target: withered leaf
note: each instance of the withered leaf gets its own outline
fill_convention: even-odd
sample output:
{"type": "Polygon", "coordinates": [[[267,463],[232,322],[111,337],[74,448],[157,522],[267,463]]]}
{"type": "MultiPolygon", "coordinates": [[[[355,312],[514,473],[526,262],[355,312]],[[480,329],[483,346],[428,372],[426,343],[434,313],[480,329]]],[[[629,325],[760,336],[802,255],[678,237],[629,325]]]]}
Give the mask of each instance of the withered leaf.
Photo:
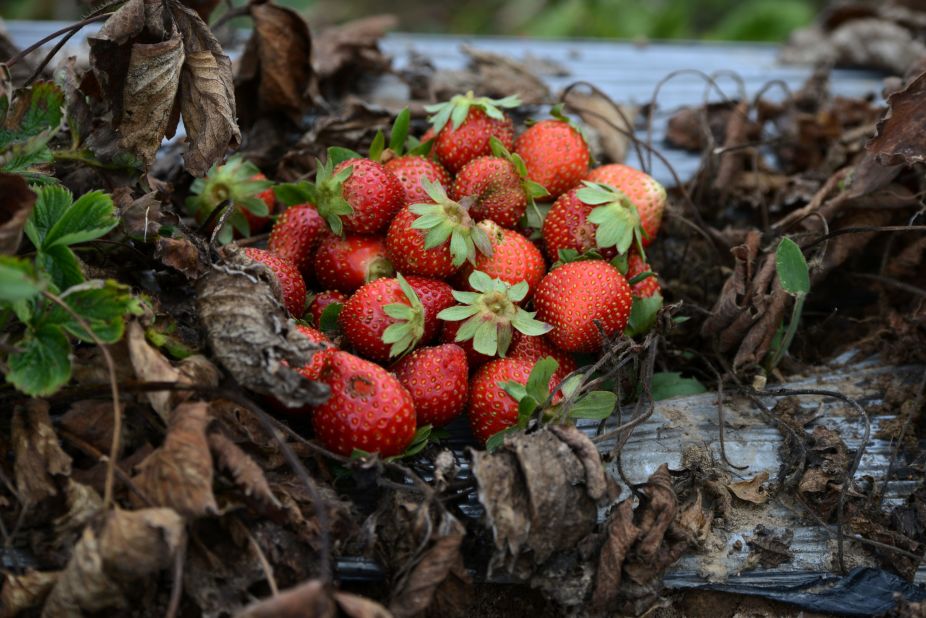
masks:
{"type": "Polygon", "coordinates": [[[866,146],[867,150],[876,155],[881,165],[905,164],[909,166],[926,161],[926,107],[923,102],[926,98],[926,72],[923,72],[908,82],[904,88],[890,95],[887,102],[889,107],[877,127],[877,134],[866,146]]]}
{"type": "Polygon", "coordinates": [[[187,238],[162,238],[158,239],[155,256],[166,265],[179,271],[190,279],[197,279],[207,271],[208,266],[202,252],[187,238]]]}
{"type": "MultiPolygon", "coordinates": [[[[66,490],[67,502],[67,511],[53,521],[56,537],[61,541],[73,533],[78,532],[86,525],[99,513],[102,506],[102,500],[99,494],[92,487],[69,479],[66,490]]],[[[74,539],[69,539],[72,543],[74,539]]]]}
{"type": "Polygon", "coordinates": [[[792,529],[786,529],[777,533],[761,525],[757,525],[752,536],[747,538],[747,542],[751,549],[749,560],[753,564],[757,563],[767,568],[778,566],[793,559],[794,555],[790,548],[794,533],[792,529]]]}
{"type": "Polygon", "coordinates": [[[764,483],[768,480],[769,476],[768,471],[761,471],[751,479],[746,481],[740,481],[727,484],[728,488],[734,496],[741,500],[755,504],[763,504],[768,501],[769,495],[763,488],[764,483]]]}
{"type": "Polygon", "coordinates": [[[591,129],[589,137],[590,147],[595,158],[602,162],[622,163],[626,157],[630,141],[629,136],[633,134],[633,122],[636,115],[636,107],[617,104],[601,91],[595,89],[588,93],[575,90],[570,91],[566,99],[568,110],[575,113],[580,117],[585,128],[591,129]]]}
{"type": "Polygon", "coordinates": [[[341,612],[349,618],[390,618],[394,615],[387,610],[378,603],[370,599],[354,594],[339,591],[334,594],[335,600],[341,612]]]}
{"type": "Polygon", "coordinates": [[[633,505],[631,501],[625,499],[612,512],[606,525],[607,535],[599,556],[594,590],[591,602],[592,609],[603,610],[614,605],[620,591],[623,564],[630,549],[639,537],[640,529],[633,524],[633,505]]]}
{"type": "Polygon", "coordinates": [[[49,416],[49,405],[45,400],[32,399],[23,406],[15,409],[11,424],[11,439],[15,456],[14,467],[15,480],[18,496],[26,507],[34,505],[49,497],[57,495],[62,487],[66,477],[70,476],[72,460],[61,448],[49,416]]]}
{"type": "Polygon", "coordinates": [[[134,200],[131,191],[128,187],[117,187],[113,192],[113,199],[119,213],[119,217],[123,228],[128,235],[134,238],[140,239],[144,242],[155,239],[162,219],[161,202],[156,191],[150,192],[134,200]]]}
{"type": "Polygon", "coordinates": [[[315,40],[313,62],[317,74],[321,80],[329,80],[342,73],[356,73],[364,70],[372,72],[388,70],[390,62],[379,49],[378,43],[388,30],[394,28],[398,21],[394,15],[375,15],[351,21],[339,26],[325,29],[315,40]]]}
{"type": "MultiPolygon", "coordinates": [[[[188,382],[181,378],[180,372],[156,349],[146,341],[144,330],[138,322],[132,321],[127,326],[126,338],[132,365],[139,380],[143,382],[188,382]]],[[[179,394],[169,390],[147,392],[146,397],[156,412],[166,421],[171,410],[175,407],[179,394]]]]}
{"type": "Polygon", "coordinates": [[[210,420],[207,403],[201,402],[180,404],[171,414],[167,435],[163,444],[139,465],[139,473],[134,479],[139,488],[154,504],[172,508],[185,517],[195,518],[213,514],[218,511],[212,489],[213,477],[213,465],[205,430],[210,420]]]}
{"type": "Polygon", "coordinates": [[[44,602],[58,578],[59,572],[30,571],[20,576],[6,572],[0,598],[0,605],[3,609],[2,616],[15,616],[29,609],[41,606],[44,602]]]}
{"type": "Polygon", "coordinates": [[[111,401],[99,400],[82,400],[73,403],[66,413],[59,419],[60,427],[95,447],[102,452],[107,452],[112,442],[113,430],[112,416],[113,408],[111,401]]]}
{"type": "Polygon", "coordinates": [[[88,613],[126,609],[127,602],[117,583],[104,571],[103,559],[100,553],[100,540],[92,528],[88,527],[84,531],[80,541],[75,545],[70,559],[66,567],[60,574],[49,595],[42,612],[43,618],[79,618],[88,613]]]}
{"type": "Polygon", "coordinates": [[[209,445],[219,467],[227,471],[231,476],[236,485],[242,489],[246,496],[254,498],[265,504],[279,506],[279,502],[273,493],[262,470],[253,459],[224,434],[220,432],[213,432],[208,435],[209,445]]]}
{"type": "Polygon", "coordinates": [[[336,614],[336,608],[335,603],[326,586],[320,580],[311,580],[293,588],[283,591],[272,597],[253,603],[237,614],[237,618],[306,618],[310,616],[314,618],[333,618],[336,614]]]}
{"type": "Polygon", "coordinates": [[[4,196],[0,201],[0,254],[15,254],[22,240],[23,228],[31,213],[37,197],[35,193],[30,190],[24,178],[17,174],[0,173],[0,196],[4,196]]]}

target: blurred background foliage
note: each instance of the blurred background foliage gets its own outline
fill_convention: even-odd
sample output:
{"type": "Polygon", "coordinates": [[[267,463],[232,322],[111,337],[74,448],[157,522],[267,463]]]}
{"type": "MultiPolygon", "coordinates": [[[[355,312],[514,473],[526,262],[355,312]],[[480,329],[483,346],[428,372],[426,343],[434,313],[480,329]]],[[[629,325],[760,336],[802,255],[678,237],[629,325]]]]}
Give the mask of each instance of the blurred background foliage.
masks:
{"type": "MultiPolygon", "coordinates": [[[[792,30],[810,23],[825,2],[820,0],[471,0],[460,2],[425,0],[347,0],[278,0],[299,10],[315,25],[335,23],[366,15],[389,12],[399,16],[401,30],[418,32],[556,37],[594,37],[628,39],[702,39],[756,41],[784,41],[792,30]]],[[[6,19],[76,19],[91,5],[80,0],[0,0],[0,16],[6,19]]],[[[237,5],[243,0],[232,0],[237,5]]]]}

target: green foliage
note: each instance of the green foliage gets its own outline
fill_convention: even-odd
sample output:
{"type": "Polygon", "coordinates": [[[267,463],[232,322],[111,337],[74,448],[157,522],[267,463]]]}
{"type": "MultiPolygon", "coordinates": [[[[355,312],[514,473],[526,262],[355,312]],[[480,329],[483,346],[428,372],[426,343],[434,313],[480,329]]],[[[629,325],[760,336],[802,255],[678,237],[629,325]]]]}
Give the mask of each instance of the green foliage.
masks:
{"type": "Polygon", "coordinates": [[[700,394],[706,392],[706,388],[696,378],[683,378],[679,372],[658,372],[653,375],[651,387],[651,395],[655,401],[659,401],[676,397],[700,394]]]}
{"type": "Polygon", "coordinates": [[[766,367],[770,370],[776,367],[789,348],[794,338],[801,315],[805,299],[811,288],[808,265],[799,246],[788,237],[782,237],[776,252],[776,271],[782,287],[787,293],[795,297],[792,313],[789,323],[781,336],[777,332],[768,359],[766,367]]]}
{"type": "Polygon", "coordinates": [[[50,183],[54,180],[44,174],[42,166],[54,160],[49,144],[63,126],[65,97],[60,88],[52,82],[39,82],[32,86],[18,91],[12,101],[5,96],[0,97],[0,172],[17,173],[23,175],[31,182],[38,184],[50,183]]]}

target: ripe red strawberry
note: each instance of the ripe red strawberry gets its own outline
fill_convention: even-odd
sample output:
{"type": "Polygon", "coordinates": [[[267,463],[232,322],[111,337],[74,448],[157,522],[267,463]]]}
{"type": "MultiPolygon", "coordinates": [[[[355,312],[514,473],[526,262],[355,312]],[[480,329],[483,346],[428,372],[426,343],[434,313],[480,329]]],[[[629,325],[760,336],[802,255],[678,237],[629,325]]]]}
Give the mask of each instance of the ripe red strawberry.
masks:
{"type": "Polygon", "coordinates": [[[416,430],[416,416],[412,398],[397,378],[378,365],[342,351],[336,351],[327,355],[318,380],[330,386],[331,395],[324,403],[313,408],[312,423],[316,435],[325,447],[338,454],[348,456],[356,449],[379,453],[385,457],[401,454],[412,441],[416,430]]]}
{"type": "MultiPolygon", "coordinates": [[[[317,381],[324,363],[325,356],[328,350],[323,350],[314,353],[310,361],[303,366],[298,370],[301,375],[310,380],[317,381]]],[[[310,326],[303,324],[296,324],[297,330],[312,342],[332,349],[336,347],[326,335],[320,331],[310,326]]]]}
{"type": "Polygon", "coordinates": [[[513,344],[508,354],[508,358],[528,360],[532,366],[545,357],[551,357],[558,362],[558,369],[554,372],[551,384],[555,386],[569,374],[577,369],[577,365],[572,355],[557,348],[549,341],[549,335],[535,336],[527,336],[519,333],[515,335],[513,344]]]}
{"type": "Polygon", "coordinates": [[[521,185],[521,180],[513,163],[502,158],[491,156],[483,156],[472,160],[461,169],[454,181],[451,194],[458,201],[466,197],[474,197],[470,212],[475,220],[490,219],[507,228],[514,228],[525,212],[528,204],[528,197],[521,185]]]}
{"type": "Polygon", "coordinates": [[[339,319],[347,340],[358,353],[368,358],[381,361],[401,355],[420,344],[430,342],[436,334],[439,326],[437,318],[441,304],[452,303],[449,285],[442,282],[416,277],[409,277],[407,281],[400,274],[397,278],[381,278],[362,286],[345,304],[339,319]]]}
{"type": "Polygon", "coordinates": [[[327,306],[333,303],[343,304],[347,302],[348,296],[340,291],[334,290],[327,290],[319,293],[313,298],[308,307],[307,314],[311,319],[312,323],[316,326],[320,325],[321,316],[327,306]]]}
{"type": "Polygon", "coordinates": [[[526,385],[534,364],[526,360],[505,358],[494,360],[478,369],[470,382],[470,398],[467,413],[473,432],[483,446],[491,436],[500,431],[516,424],[518,417],[518,403],[498,385],[510,381],[526,385]]]}
{"type": "Polygon", "coordinates": [[[555,198],[576,186],[585,176],[588,171],[590,156],[588,147],[580,131],[555,107],[552,113],[556,119],[544,120],[532,125],[519,136],[514,148],[516,153],[522,157],[530,179],[545,187],[551,196],[555,198]]]}
{"type": "Polygon", "coordinates": [[[398,272],[441,278],[448,278],[467,260],[475,261],[477,248],[484,253],[490,253],[491,249],[486,235],[469,215],[467,204],[451,201],[441,185],[424,180],[425,189],[429,192],[429,203],[414,204],[401,211],[391,223],[386,237],[387,255],[398,272]]]}
{"type": "Polygon", "coordinates": [[[437,134],[432,151],[451,174],[455,174],[467,163],[477,157],[491,154],[490,138],[494,136],[508,149],[512,148],[514,141],[514,127],[511,119],[501,109],[517,107],[520,103],[517,97],[513,96],[498,100],[475,96],[470,92],[465,95],[454,96],[448,103],[426,106],[426,110],[434,114],[430,119],[437,134]]]}
{"type": "Polygon", "coordinates": [[[272,229],[268,243],[268,250],[273,253],[289,260],[294,263],[306,279],[312,276],[311,264],[313,253],[323,238],[330,235],[324,221],[312,204],[302,204],[289,207],[277,220],[272,229]]]}
{"type": "Polygon", "coordinates": [[[187,201],[187,207],[199,223],[204,223],[209,217],[213,210],[226,200],[230,200],[235,211],[230,215],[218,238],[221,243],[228,243],[235,237],[245,237],[263,230],[269,222],[268,214],[272,214],[276,202],[271,184],[253,163],[249,162],[238,154],[229,158],[225,164],[213,166],[206,177],[194,180],[190,189],[191,195],[187,201]]]}
{"type": "Polygon", "coordinates": [[[525,280],[529,286],[525,301],[530,298],[546,271],[546,264],[540,251],[532,242],[517,232],[502,227],[491,221],[482,221],[478,225],[486,234],[492,246],[492,255],[477,253],[475,265],[465,263],[459,273],[460,280],[464,282],[460,289],[471,289],[468,284],[468,279],[473,270],[479,270],[493,278],[498,278],[512,285],[525,280]]]}
{"type": "Polygon", "coordinates": [[[586,260],[567,263],[552,270],[541,282],[536,292],[534,301],[539,319],[554,326],[549,337],[553,344],[566,352],[595,352],[601,348],[602,339],[595,321],[599,322],[606,335],[610,336],[623,330],[628,321],[632,301],[630,287],[623,275],[614,267],[602,260],[586,260]]]}
{"type": "MultiPolygon", "coordinates": [[[[632,296],[638,298],[648,298],[661,293],[661,287],[655,274],[631,284],[632,296]]],[[[652,272],[651,268],[637,252],[631,252],[628,256],[628,265],[625,277],[630,283],[635,277],[647,272],[652,272]]]]}
{"type": "Polygon", "coordinates": [[[385,163],[385,168],[394,174],[405,190],[406,194],[406,203],[411,204],[431,201],[421,183],[423,177],[430,181],[439,183],[447,189],[451,186],[452,179],[446,169],[439,163],[419,155],[404,155],[392,159],[385,163]]]}
{"type": "Polygon", "coordinates": [[[560,250],[574,250],[583,254],[593,249],[606,259],[625,253],[634,245],[641,251],[645,240],[638,213],[625,194],[613,190],[610,186],[583,181],[583,185],[564,194],[554,203],[543,223],[542,233],[548,257],[554,261],[558,259],[560,250]]]}
{"type": "Polygon", "coordinates": [[[381,237],[348,235],[344,238],[331,235],[321,242],[314,257],[314,271],[316,279],[322,287],[351,293],[365,284],[378,278],[393,276],[395,271],[386,256],[385,242],[381,237]]]}
{"type": "Polygon", "coordinates": [[[646,234],[642,240],[643,247],[649,246],[658,234],[666,204],[666,192],[663,186],[650,176],[643,172],[622,164],[609,164],[591,170],[585,178],[592,182],[608,185],[626,194],[632,204],[636,207],[642,227],[646,234]]]}
{"type": "Polygon", "coordinates": [[[401,383],[408,389],[414,403],[419,426],[430,424],[435,427],[446,425],[463,411],[467,400],[468,386],[468,366],[466,356],[462,348],[454,344],[445,344],[432,347],[419,348],[395,364],[392,370],[401,383]]]}
{"type": "Polygon", "coordinates": [[[302,276],[294,264],[289,260],[282,258],[262,249],[250,247],[243,249],[246,255],[253,260],[263,263],[274,273],[280,286],[283,304],[289,313],[297,318],[302,316],[305,310],[306,298],[306,287],[302,276]]]}

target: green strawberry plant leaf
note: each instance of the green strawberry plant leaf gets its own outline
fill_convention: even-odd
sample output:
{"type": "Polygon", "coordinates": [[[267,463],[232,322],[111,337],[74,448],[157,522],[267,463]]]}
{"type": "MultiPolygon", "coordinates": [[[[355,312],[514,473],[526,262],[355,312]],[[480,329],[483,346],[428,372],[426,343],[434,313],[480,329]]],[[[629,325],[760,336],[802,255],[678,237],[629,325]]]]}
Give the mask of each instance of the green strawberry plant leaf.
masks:
{"type": "Polygon", "coordinates": [[[395,456],[387,457],[385,461],[390,461],[413,457],[425,449],[429,443],[432,433],[432,426],[428,424],[418,428],[412,440],[407,448],[400,454],[395,456]]]}
{"type": "MultiPolygon", "coordinates": [[[[123,317],[127,314],[142,314],[142,308],[138,301],[131,293],[129,288],[112,280],[101,281],[96,280],[71,288],[59,296],[72,311],[81,317],[96,338],[104,343],[113,343],[121,339],[124,332],[124,322],[123,317]]],[[[79,340],[91,343],[94,338],[88,334],[86,330],[72,315],[57,304],[52,304],[40,319],[42,325],[57,325],[79,340]]]]}
{"type": "Polygon", "coordinates": [[[663,297],[659,294],[655,294],[647,298],[634,297],[632,303],[631,310],[627,325],[624,331],[626,335],[631,337],[648,332],[654,326],[659,311],[663,305],[663,297]]]}
{"type": "Polygon", "coordinates": [[[493,452],[504,443],[505,438],[522,430],[519,426],[513,426],[497,432],[488,438],[486,445],[486,451],[493,452]]]}
{"type": "Polygon", "coordinates": [[[44,396],[52,394],[69,381],[71,376],[71,363],[70,358],[71,346],[67,337],[59,327],[49,324],[34,330],[27,331],[23,338],[15,344],[16,351],[10,353],[6,360],[9,368],[5,379],[20,391],[32,396],[44,396]]]}
{"type": "Polygon", "coordinates": [[[319,329],[326,334],[334,334],[338,333],[340,328],[339,321],[339,317],[344,307],[343,303],[333,302],[324,308],[319,318],[319,329]]]}
{"type": "Polygon", "coordinates": [[[789,294],[795,297],[792,313],[787,328],[779,341],[771,349],[767,364],[769,370],[776,367],[790,347],[797,330],[806,297],[810,293],[811,285],[808,265],[801,249],[793,240],[783,236],[776,250],[776,271],[782,288],[789,294]]]}
{"type": "Polygon", "coordinates": [[[659,401],[677,397],[701,394],[707,392],[706,387],[694,378],[683,378],[679,372],[657,372],[653,374],[651,386],[651,395],[654,401],[659,401]]]}
{"type": "MultiPolygon", "coordinates": [[[[311,189],[305,188],[307,192],[311,194],[312,199],[307,201],[314,203],[319,214],[324,218],[332,232],[339,236],[343,236],[343,224],[340,217],[352,215],[354,211],[352,207],[343,196],[343,183],[353,174],[353,165],[349,165],[335,174],[334,171],[336,155],[329,150],[328,159],[323,163],[317,159],[317,169],[315,182],[311,189]]],[[[360,157],[348,157],[343,160],[360,157]]]]}
{"type": "Polygon", "coordinates": [[[602,420],[609,417],[613,412],[617,404],[618,397],[615,393],[608,391],[594,391],[589,393],[574,403],[569,410],[569,417],[573,419],[581,419],[602,420]]]}
{"type": "Polygon", "coordinates": [[[33,265],[22,259],[6,256],[0,256],[0,305],[5,303],[10,304],[30,299],[36,296],[43,288],[42,283],[37,279],[33,265]]]}
{"type": "Polygon", "coordinates": [[[55,179],[45,174],[43,166],[53,161],[55,157],[48,145],[64,126],[64,111],[65,97],[63,92],[54,82],[39,82],[30,87],[20,89],[11,103],[6,96],[0,97],[3,109],[0,135],[0,172],[18,173],[34,184],[40,185],[56,183],[55,179]]]}
{"type": "Polygon", "coordinates": [[[576,197],[585,204],[596,207],[587,215],[587,221],[596,225],[596,246],[601,249],[615,247],[619,254],[624,254],[635,244],[643,257],[642,244],[645,235],[637,209],[625,193],[606,184],[583,181],[584,187],[576,192],[576,197]]]}

